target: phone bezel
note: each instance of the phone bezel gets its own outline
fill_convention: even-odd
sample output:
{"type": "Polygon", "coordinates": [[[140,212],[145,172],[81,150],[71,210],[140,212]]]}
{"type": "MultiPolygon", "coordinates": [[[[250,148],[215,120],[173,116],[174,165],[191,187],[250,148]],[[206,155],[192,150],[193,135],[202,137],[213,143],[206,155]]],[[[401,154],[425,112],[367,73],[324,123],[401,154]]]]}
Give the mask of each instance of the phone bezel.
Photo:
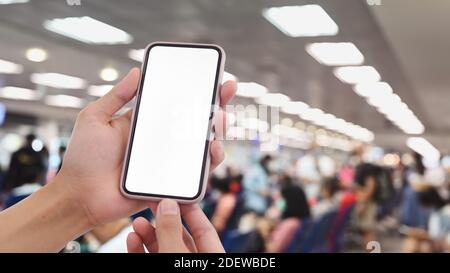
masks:
{"type": "Polygon", "coordinates": [[[131,191],[126,188],[126,181],[130,158],[133,146],[134,137],[139,111],[141,101],[142,91],[146,73],[148,68],[148,59],[151,49],[157,46],[194,48],[201,48],[212,49],[218,52],[218,60],[216,70],[211,106],[212,111],[217,104],[219,99],[217,94],[220,86],[220,82],[223,72],[225,54],[222,48],[216,45],[208,44],[177,43],[165,42],[156,42],[148,45],[145,51],[136,98],[136,105],[133,112],[132,121],[122,172],[120,187],[122,193],[126,196],[131,198],[157,200],[168,198],[188,203],[200,201],[206,188],[207,177],[210,160],[209,155],[209,147],[214,113],[212,112],[209,117],[208,126],[205,141],[200,179],[197,193],[192,197],[166,195],[131,191]]]}

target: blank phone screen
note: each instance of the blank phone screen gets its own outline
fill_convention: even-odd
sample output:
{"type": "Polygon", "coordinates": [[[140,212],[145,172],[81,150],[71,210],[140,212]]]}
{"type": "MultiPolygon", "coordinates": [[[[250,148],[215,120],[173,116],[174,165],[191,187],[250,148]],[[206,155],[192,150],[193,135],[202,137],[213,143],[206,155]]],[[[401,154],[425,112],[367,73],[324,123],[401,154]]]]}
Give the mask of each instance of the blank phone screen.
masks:
{"type": "Polygon", "coordinates": [[[214,47],[194,47],[171,45],[153,45],[147,53],[141,84],[141,91],[137,104],[134,118],[135,122],[132,130],[124,172],[124,190],[131,194],[188,199],[194,199],[200,194],[207,155],[207,147],[210,128],[211,114],[216,94],[216,83],[220,69],[221,55],[220,51],[214,47]]]}

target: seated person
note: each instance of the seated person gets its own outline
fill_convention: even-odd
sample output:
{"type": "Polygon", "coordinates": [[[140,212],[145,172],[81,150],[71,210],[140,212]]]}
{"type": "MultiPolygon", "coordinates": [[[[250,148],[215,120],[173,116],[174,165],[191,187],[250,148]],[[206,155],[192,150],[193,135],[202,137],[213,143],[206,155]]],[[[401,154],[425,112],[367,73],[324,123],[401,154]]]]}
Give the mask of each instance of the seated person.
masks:
{"type": "Polygon", "coordinates": [[[36,161],[31,164],[22,166],[20,174],[20,180],[15,180],[14,185],[6,199],[5,204],[5,208],[9,208],[32,194],[41,188],[42,186],[40,182],[45,175],[45,169],[43,161],[40,157],[36,157],[36,161]]]}
{"type": "Polygon", "coordinates": [[[428,231],[420,228],[405,228],[404,233],[408,234],[403,247],[404,252],[439,252],[448,251],[448,241],[450,234],[450,204],[442,198],[442,197],[434,187],[430,186],[424,186],[418,193],[419,200],[422,206],[432,209],[428,224],[428,231]]]}
{"type": "Polygon", "coordinates": [[[320,191],[320,196],[321,198],[319,202],[311,208],[312,217],[316,219],[321,217],[329,212],[339,210],[340,197],[339,190],[340,188],[338,179],[335,177],[327,178],[322,185],[320,191]]]}
{"type": "Polygon", "coordinates": [[[281,215],[281,221],[275,228],[268,239],[267,246],[267,252],[281,252],[285,250],[292,239],[295,233],[300,226],[302,220],[310,216],[310,212],[305,193],[302,188],[296,185],[292,182],[292,178],[287,175],[283,175],[278,182],[281,184],[281,203],[280,208],[282,212],[281,215]]]}
{"type": "Polygon", "coordinates": [[[235,211],[237,207],[238,199],[238,193],[240,190],[241,185],[242,177],[241,175],[233,175],[229,169],[227,169],[227,176],[223,179],[215,178],[211,180],[212,186],[221,193],[218,198],[211,221],[214,226],[219,234],[220,234],[227,229],[235,229],[237,226],[238,216],[232,214],[239,213],[235,211]]]}

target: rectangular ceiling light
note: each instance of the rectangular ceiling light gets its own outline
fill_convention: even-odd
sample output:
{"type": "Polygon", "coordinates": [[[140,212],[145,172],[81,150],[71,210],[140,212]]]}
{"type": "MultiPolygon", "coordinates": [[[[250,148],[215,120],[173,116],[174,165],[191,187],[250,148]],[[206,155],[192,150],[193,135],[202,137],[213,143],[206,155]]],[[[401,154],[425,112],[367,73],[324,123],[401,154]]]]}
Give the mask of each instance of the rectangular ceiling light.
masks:
{"type": "Polygon", "coordinates": [[[384,82],[376,82],[372,83],[364,83],[355,85],[353,89],[354,89],[355,93],[356,93],[361,96],[367,98],[383,96],[387,96],[393,94],[393,92],[392,88],[388,83],[384,82]]]}
{"type": "Polygon", "coordinates": [[[237,82],[238,80],[236,76],[235,75],[228,72],[224,71],[222,78],[222,83],[224,83],[228,81],[233,81],[237,82]]]}
{"type": "Polygon", "coordinates": [[[0,0],[0,5],[15,4],[23,3],[27,3],[30,1],[28,0],[0,0]]]}
{"type": "Polygon", "coordinates": [[[48,30],[73,39],[90,44],[130,44],[133,40],[132,36],[126,32],[113,26],[107,24],[85,15],[84,17],[76,17],[58,18],[50,20],[46,20],[44,23],[44,27],[48,30]]]}
{"type": "Polygon", "coordinates": [[[421,137],[411,137],[407,139],[407,146],[421,155],[426,159],[429,160],[439,160],[440,156],[440,152],[429,142],[425,139],[421,137]]]}
{"type": "Polygon", "coordinates": [[[281,109],[284,113],[289,114],[295,115],[299,115],[304,113],[310,109],[309,105],[306,104],[306,103],[299,101],[289,101],[282,105],[281,109]]]}
{"type": "Polygon", "coordinates": [[[80,98],[72,96],[66,95],[49,95],[45,97],[45,102],[47,105],[59,107],[80,108],[84,107],[84,100],[80,98]]]}
{"type": "Polygon", "coordinates": [[[345,83],[350,84],[371,83],[380,81],[381,79],[380,75],[376,69],[371,66],[347,66],[334,69],[334,75],[340,80],[345,83]]]}
{"type": "Polygon", "coordinates": [[[371,83],[361,83],[354,86],[354,92],[365,98],[368,104],[373,106],[389,120],[407,134],[421,134],[425,131],[425,127],[412,111],[409,109],[408,105],[404,103],[398,95],[394,93],[392,88],[387,82],[375,82],[371,83]]]}
{"type": "Polygon", "coordinates": [[[38,85],[42,85],[51,87],[59,89],[59,88],[66,89],[82,89],[86,87],[86,80],[76,77],[58,73],[33,73],[30,78],[31,82],[32,82],[38,85]]]}
{"type": "Polygon", "coordinates": [[[23,72],[23,66],[12,62],[0,59],[0,74],[19,74],[23,72]]]}
{"type": "Polygon", "coordinates": [[[306,51],[315,59],[320,63],[324,65],[331,66],[357,65],[361,65],[364,61],[364,56],[354,44],[349,42],[343,42],[339,43],[313,43],[306,45],[306,51]]]}
{"type": "Polygon", "coordinates": [[[261,104],[273,107],[280,107],[290,101],[290,98],[287,96],[283,94],[279,93],[267,93],[255,99],[258,104],[261,104]]]}
{"type": "Polygon", "coordinates": [[[41,96],[36,91],[24,88],[17,87],[11,86],[6,86],[2,88],[0,88],[0,97],[8,99],[23,100],[39,100],[41,96]]]}
{"type": "Polygon", "coordinates": [[[128,56],[129,58],[138,62],[143,62],[145,51],[145,49],[132,49],[128,51],[128,56]]]}
{"type": "Polygon", "coordinates": [[[114,86],[112,85],[93,85],[88,88],[88,94],[92,96],[101,97],[103,96],[111,90],[114,86]]]}
{"type": "Polygon", "coordinates": [[[302,6],[292,6],[274,7],[263,10],[263,16],[281,31],[285,34],[291,37],[306,37],[329,36],[338,35],[339,29],[337,25],[321,6],[317,5],[304,5],[302,6]]]}
{"type": "Polygon", "coordinates": [[[242,97],[253,98],[257,98],[262,96],[268,92],[267,88],[261,85],[254,82],[239,82],[238,85],[236,95],[242,97]]]}

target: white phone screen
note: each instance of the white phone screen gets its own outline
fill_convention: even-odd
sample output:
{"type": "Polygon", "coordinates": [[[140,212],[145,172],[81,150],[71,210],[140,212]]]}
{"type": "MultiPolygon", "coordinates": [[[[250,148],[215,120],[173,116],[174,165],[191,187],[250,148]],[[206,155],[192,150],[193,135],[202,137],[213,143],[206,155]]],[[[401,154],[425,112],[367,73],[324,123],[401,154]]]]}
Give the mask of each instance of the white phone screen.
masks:
{"type": "Polygon", "coordinates": [[[193,47],[170,45],[154,45],[147,54],[146,66],[143,70],[144,77],[141,83],[141,92],[135,114],[134,133],[132,132],[128,150],[128,164],[125,168],[124,177],[124,189],[127,193],[160,197],[171,197],[185,199],[194,199],[200,194],[207,154],[207,140],[210,128],[210,117],[216,94],[215,90],[220,70],[221,54],[218,49],[209,47],[193,47]]]}

